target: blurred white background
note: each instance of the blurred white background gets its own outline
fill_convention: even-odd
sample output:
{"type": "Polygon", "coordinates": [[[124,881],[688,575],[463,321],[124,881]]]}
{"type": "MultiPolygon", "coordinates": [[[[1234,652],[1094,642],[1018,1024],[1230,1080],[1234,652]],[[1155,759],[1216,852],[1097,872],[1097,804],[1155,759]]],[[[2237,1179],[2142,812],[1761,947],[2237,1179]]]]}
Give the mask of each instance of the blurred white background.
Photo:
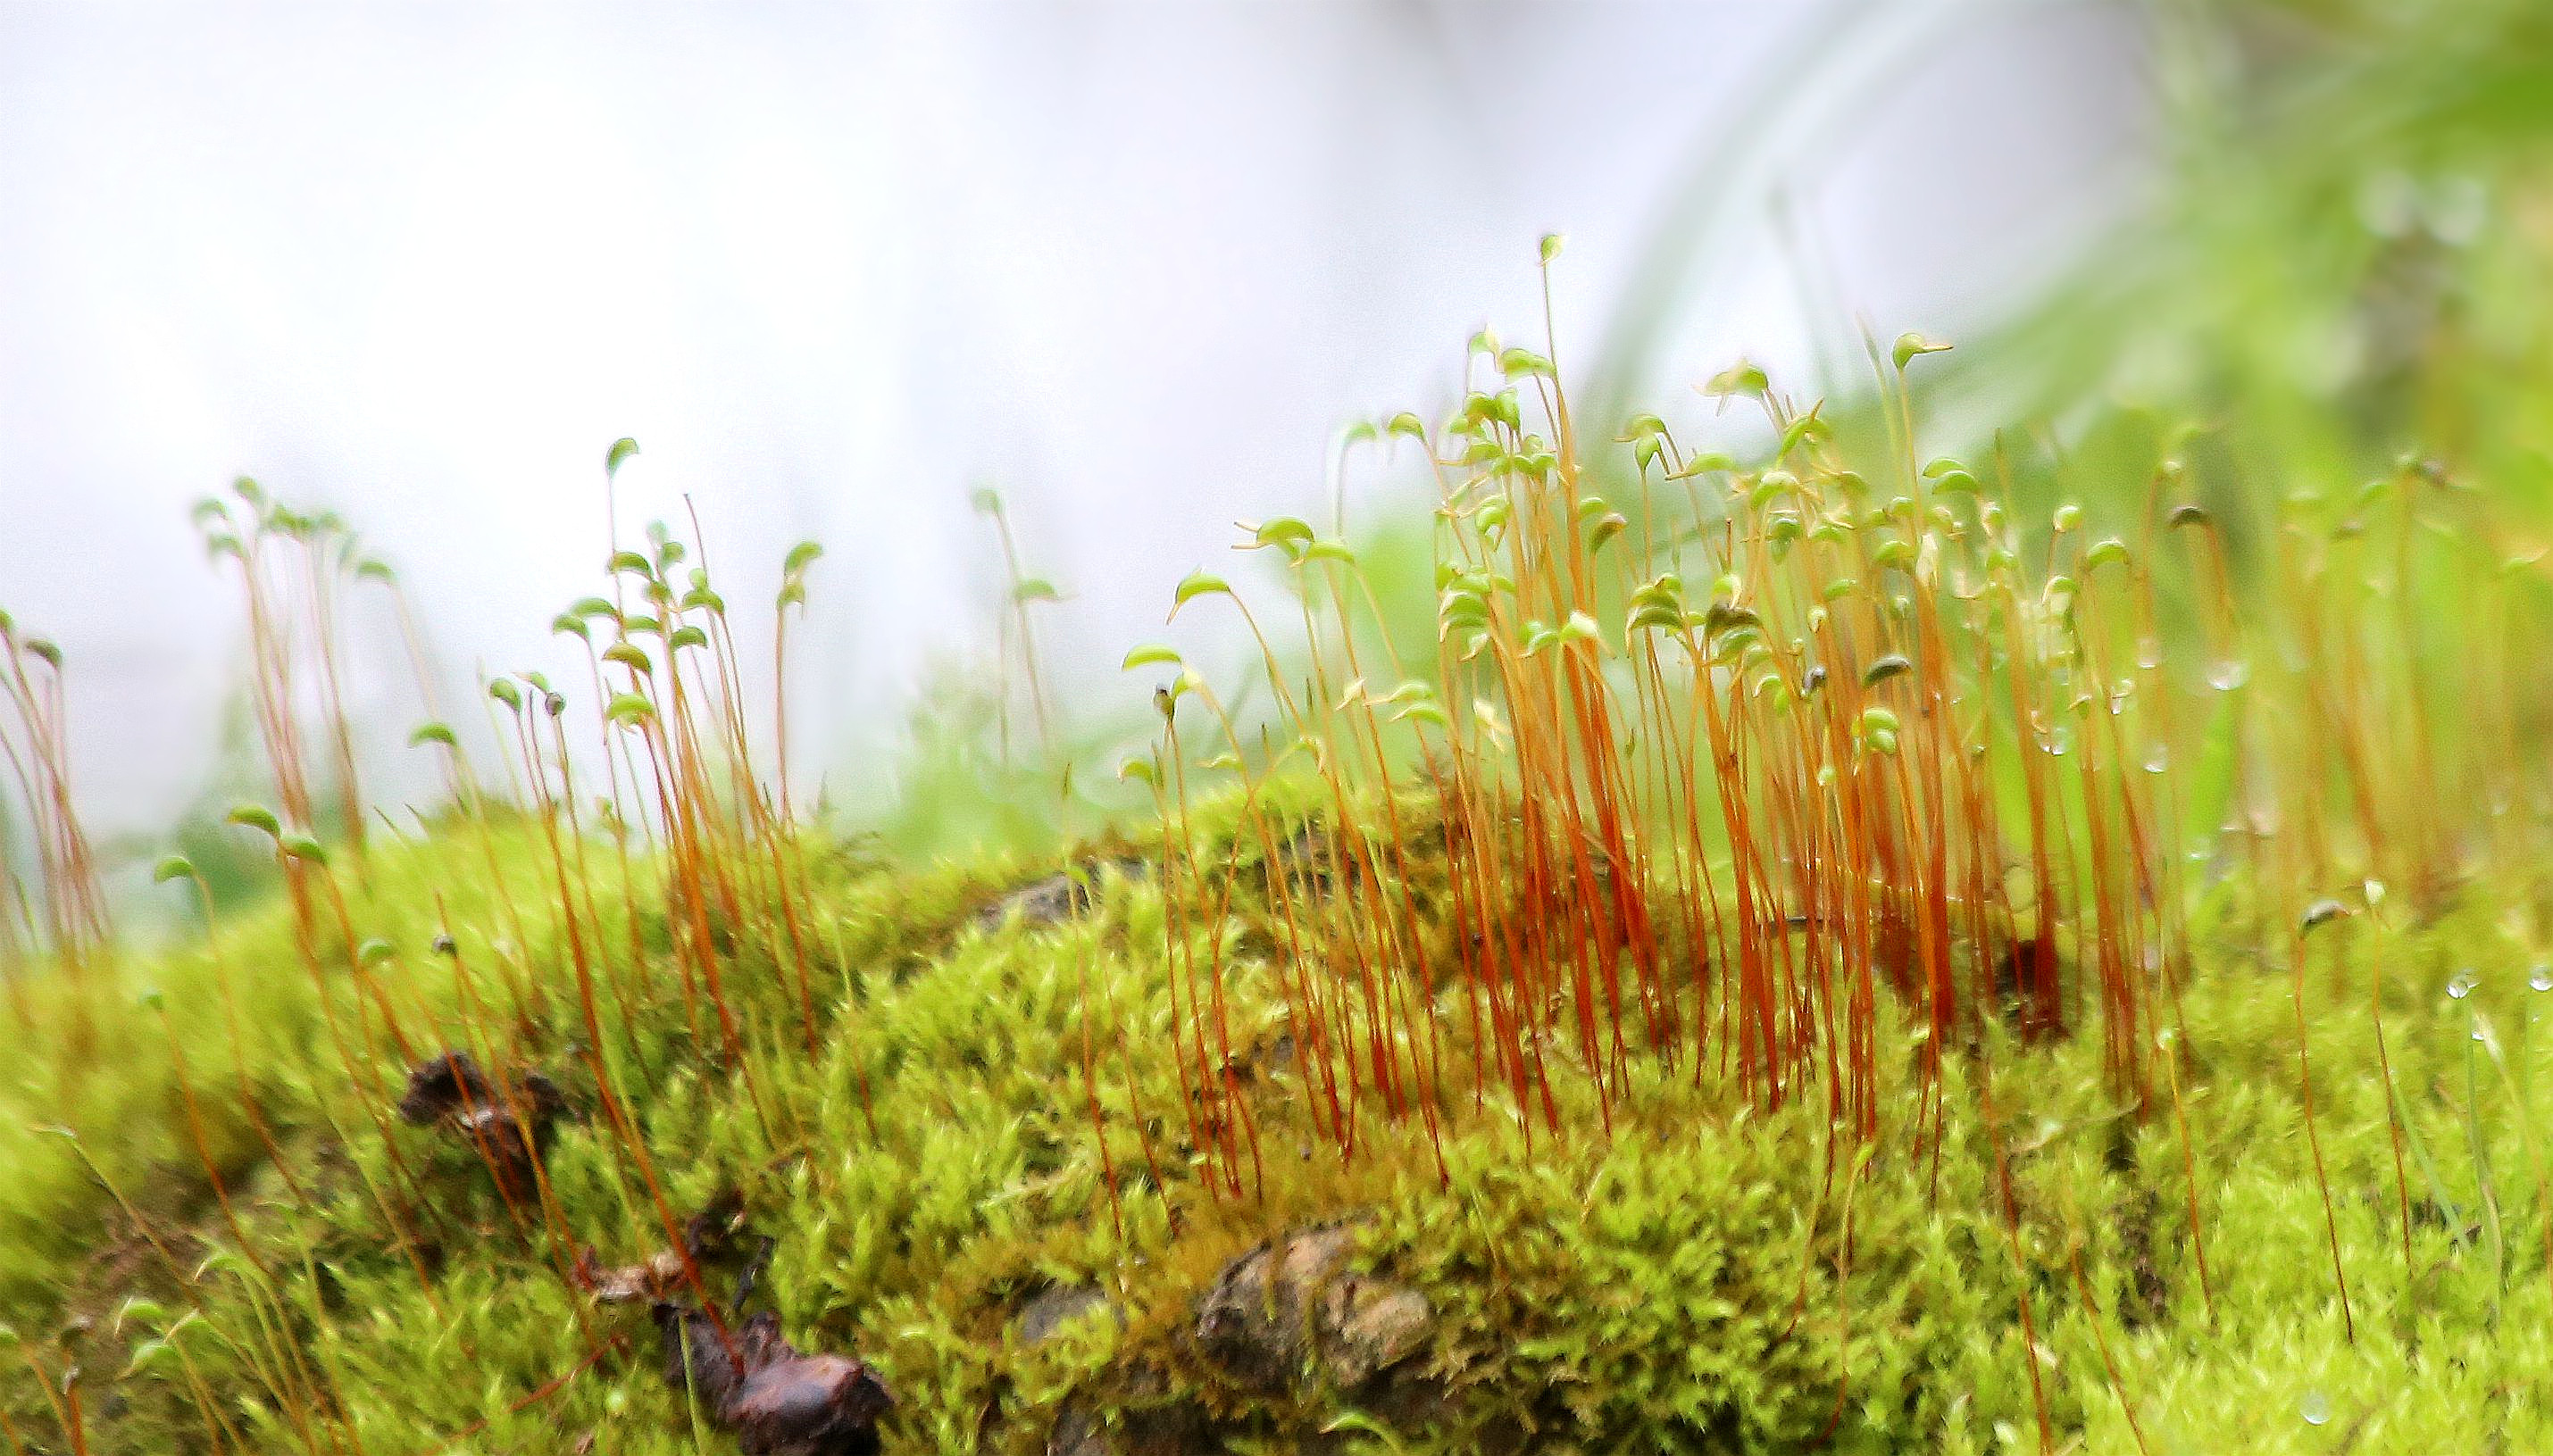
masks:
{"type": "MultiPolygon", "coordinates": [[[[978,483],[1005,491],[1031,567],[1069,594],[1041,620],[1052,673],[1073,702],[1148,692],[1114,673],[1126,645],[1155,635],[1176,577],[1223,555],[1235,518],[1319,510],[1328,441],[1348,418],[1449,404],[1472,330],[1539,339],[1535,238],[1568,234],[1557,282],[1561,362],[1611,398],[1692,411],[1685,384],[1745,352],[1806,390],[1832,386],[1851,319],[1959,337],[2013,309],[2137,196],[2152,101],[2135,8],[2091,3],[1403,4],[1357,5],[161,8],[11,6],[0,10],[0,606],[67,650],[85,811],[108,833],[160,827],[202,789],[245,651],[235,585],[205,564],[186,507],[246,471],[301,506],[334,505],[400,571],[456,693],[476,672],[567,665],[546,630],[553,612],[601,583],[604,449],[626,433],[644,450],[621,475],[624,529],[696,501],[728,598],[758,625],[783,551],[805,536],[828,545],[795,676],[801,780],[876,779],[927,663],[985,664],[1001,582],[992,534],[967,503],[978,483]]],[[[383,621],[367,621],[356,692],[376,782],[427,772],[398,746],[421,713],[383,621]]],[[[1393,487],[1358,472],[1370,512],[1393,487]]]]}

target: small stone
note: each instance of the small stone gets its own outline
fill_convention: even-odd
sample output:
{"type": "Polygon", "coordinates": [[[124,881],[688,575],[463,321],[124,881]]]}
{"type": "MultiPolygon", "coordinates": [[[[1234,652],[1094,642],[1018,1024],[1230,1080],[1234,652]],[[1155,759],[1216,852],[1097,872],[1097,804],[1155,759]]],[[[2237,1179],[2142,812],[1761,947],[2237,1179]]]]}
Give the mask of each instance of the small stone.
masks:
{"type": "Polygon", "coordinates": [[[1046,1449],[1047,1456],[1117,1456],[1099,1423],[1086,1409],[1078,1405],[1067,1405],[1058,1414],[1051,1430],[1046,1449]]]}
{"type": "Polygon", "coordinates": [[[1111,1429],[1084,1404],[1068,1402],[1056,1415],[1045,1448],[1046,1456],[1222,1456],[1226,1448],[1214,1438],[1211,1423],[1196,1406],[1181,1404],[1123,1412],[1119,1428],[1111,1429]]]}
{"type": "Polygon", "coordinates": [[[1229,1264],[1200,1303],[1196,1334],[1201,1352],[1234,1383],[1264,1396],[1297,1391],[1318,1355],[1319,1374],[1339,1388],[1356,1388],[1419,1351],[1433,1325],[1433,1309],[1424,1295],[1405,1286],[1347,1271],[1354,1248],[1354,1227],[1334,1224],[1304,1230],[1251,1250],[1229,1264]]]}
{"type": "Polygon", "coordinates": [[[1097,1309],[1112,1307],[1102,1292],[1088,1285],[1058,1285],[1050,1288],[1033,1299],[1022,1309],[1016,1322],[1021,1343],[1032,1345],[1042,1343],[1055,1334],[1065,1325],[1097,1309]]]}
{"type": "Polygon", "coordinates": [[[1053,926],[1086,913],[1095,901],[1102,875],[1112,872],[1124,879],[1140,879],[1147,871],[1146,862],[1139,857],[1123,856],[1113,859],[1090,862],[1078,867],[1079,880],[1073,871],[1059,871],[1010,891],[977,912],[972,923],[988,933],[1004,927],[1016,913],[1024,927],[1035,929],[1053,926]]]}
{"type": "Polygon", "coordinates": [[[999,930],[1016,914],[1023,925],[1032,928],[1048,927],[1073,917],[1087,907],[1091,891],[1060,871],[1008,893],[980,911],[974,922],[985,931],[999,930]]]}
{"type": "Polygon", "coordinates": [[[718,1424],[736,1433],[739,1448],[749,1456],[873,1456],[881,1447],[875,1423],[894,1405],[886,1387],[864,1363],[841,1355],[801,1353],[780,1334],[776,1316],[767,1311],[729,1329],[722,1340],[710,1314],[660,1303],[655,1309],[664,1348],[666,1380],[679,1392],[688,1387],[711,1410],[718,1424]]]}
{"type": "Polygon", "coordinates": [[[1352,1250],[1352,1232],[1344,1227],[1327,1227],[1290,1236],[1280,1244],[1262,1244],[1228,1265],[1200,1304],[1196,1335],[1204,1354],[1238,1385],[1262,1394],[1277,1394],[1296,1384],[1308,1353],[1311,1299],[1330,1280],[1352,1250]]]}
{"type": "Polygon", "coordinates": [[[1423,1345],[1433,1321],[1433,1308],[1426,1297],[1417,1291],[1351,1276],[1333,1283],[1324,1300],[1322,1355],[1335,1384],[1352,1389],[1414,1354],[1423,1345]]]}

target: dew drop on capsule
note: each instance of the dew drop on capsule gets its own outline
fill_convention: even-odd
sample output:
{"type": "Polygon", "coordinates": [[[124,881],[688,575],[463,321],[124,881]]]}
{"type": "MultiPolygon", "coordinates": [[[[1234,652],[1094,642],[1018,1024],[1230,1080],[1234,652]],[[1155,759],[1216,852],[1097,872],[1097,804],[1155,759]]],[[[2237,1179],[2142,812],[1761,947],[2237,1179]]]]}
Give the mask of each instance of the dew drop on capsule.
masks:
{"type": "Polygon", "coordinates": [[[2240,658],[2230,658],[2219,661],[2211,669],[2208,676],[2210,685],[2220,691],[2230,691],[2240,687],[2248,680],[2249,672],[2247,663],[2240,658]]]}
{"type": "Polygon", "coordinates": [[[2533,969],[2528,984],[2531,989],[2539,992],[2553,990],[2553,967],[2539,962],[2533,969]]]}
{"type": "Polygon", "coordinates": [[[2330,1408],[2327,1397],[2321,1391],[2310,1391],[2301,1399],[2299,1405],[2299,1414],[2306,1423],[2318,1426],[2327,1422],[2330,1416],[2330,1408]]]}
{"type": "Polygon", "coordinates": [[[2475,989],[2477,983],[2475,976],[2470,971],[2457,973],[2448,983],[2446,988],[2450,998],[2463,999],[2475,989]]]}
{"type": "Polygon", "coordinates": [[[2160,775],[2167,771],[2168,763],[2167,745],[2158,743],[2149,750],[2143,761],[2143,768],[2148,774],[2160,775]]]}

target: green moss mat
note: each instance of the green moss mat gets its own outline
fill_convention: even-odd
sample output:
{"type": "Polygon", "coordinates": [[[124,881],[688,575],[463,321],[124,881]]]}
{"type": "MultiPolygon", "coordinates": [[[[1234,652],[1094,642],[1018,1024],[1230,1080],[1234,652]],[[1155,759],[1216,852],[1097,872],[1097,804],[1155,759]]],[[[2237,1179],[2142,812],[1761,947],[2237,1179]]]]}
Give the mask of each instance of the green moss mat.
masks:
{"type": "MultiPolygon", "coordinates": [[[[1758,1114],[1691,1058],[1638,1066],[1608,1135],[1585,1080],[1561,1077],[1567,1138],[1534,1135],[1498,1101],[1447,1091],[1442,1176],[1423,1125],[1375,1121],[1351,1164],[1315,1137],[1293,1081],[1273,974],[1243,952],[1230,977],[1266,1194],[1217,1202],[1182,1154],[1159,899],[1144,874],[1107,873],[1087,913],[1047,925],[982,912],[1053,867],[999,862],[903,874],[813,843],[803,846],[822,1024],[811,1056],[771,927],[755,911],[721,931],[750,1075],[720,1070],[715,1028],[694,1034],[651,886],[635,897],[596,864],[607,1052],[677,1209],[741,1193],[747,1228],[776,1242],[760,1296],[798,1344],[867,1359],[895,1393],[888,1451],[1200,1450],[1551,1451],[2038,1450],[2041,1401],[2059,1448],[2158,1452],[2553,1450],[2553,1231],[2532,1091],[2553,1048],[2530,958],[2479,888],[2422,927],[2320,935],[2305,980],[2315,1097],[2357,1338],[2346,1339],[2300,1104],[2285,926],[2258,936],[2235,884],[2198,909],[2184,1096],[2213,1303],[2203,1298],[2169,1101],[2139,1118],[2102,1087],[2098,1037],[1952,1059],[1938,1159],[1918,1138],[1914,1042],[1892,1036],[1890,1126],[1870,1150],[1833,1142],[1809,1104],[1758,1114]],[[1197,1341],[1198,1302],[1231,1261],[1265,1239],[1345,1217],[1359,1272],[1427,1301],[1415,1354],[1371,1379],[1317,1360],[1271,1386],[1238,1378],[1197,1341]],[[2365,973],[2381,948],[2411,1211],[2408,1269],[2365,973]],[[1031,1340],[1019,1317],[1040,1296],[1089,1285],[1116,1310],[1031,1340]],[[1093,1061],[1121,1195],[1113,1212],[1088,1109],[1093,1061]],[[2018,1220],[1998,1211],[1992,1132],[2006,1151],[2018,1220]],[[1084,1031],[1084,988],[1115,1019],[1084,1031]],[[1987,1067],[1999,1127],[1979,1115],[1987,1067]]],[[[0,1084],[0,1302],[19,1342],[0,1384],[16,1449],[62,1453],[67,1367],[87,1451],[671,1452],[734,1449],[668,1390],[644,1306],[596,1304],[566,1275],[580,1249],[630,1264],[666,1244],[640,1180],[598,1114],[544,854],[520,827],[456,827],[335,871],[375,980],[412,1036],[554,1076],[580,1108],[545,1160],[557,1223],[511,1214],[469,1145],[389,1118],[401,1068],[385,1046],[377,1079],[349,1087],[282,906],[222,927],[215,943],[237,990],[247,1079],[287,1158],[276,1168],[247,1118],[215,961],[201,944],[116,956],[29,987],[34,1024],[0,1084]],[[169,1068],[173,1032],[249,1246],[236,1247],[193,1151],[169,1068]]],[[[323,949],[324,988],[351,1038],[363,984],[323,949]]]]}

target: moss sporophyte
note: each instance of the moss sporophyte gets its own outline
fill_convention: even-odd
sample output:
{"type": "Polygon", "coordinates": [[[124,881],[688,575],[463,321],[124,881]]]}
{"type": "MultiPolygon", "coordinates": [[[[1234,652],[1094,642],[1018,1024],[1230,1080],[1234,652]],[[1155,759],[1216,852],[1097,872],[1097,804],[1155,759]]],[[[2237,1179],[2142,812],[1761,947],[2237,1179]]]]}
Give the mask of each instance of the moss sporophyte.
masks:
{"type": "MultiPolygon", "coordinates": [[[[8,763],[0,946],[24,1057],[0,1098],[0,1300],[12,1327],[0,1439],[28,1451],[859,1450],[1685,1450],[2320,1449],[2321,1429],[2398,1450],[2553,1440],[2530,1381],[2553,1357],[2553,1205],[2533,1107],[2546,988],[2542,615],[2498,498],[2418,456],[2364,488],[2285,493],[2231,525],[2196,433],[2164,433],[2123,479],[2093,479],[2038,438],[1994,437],[1964,460],[1919,451],[1921,377],[1949,346],[1916,334],[1872,348],[1864,397],[1806,404],[1742,362],[1705,382],[1700,415],[1581,427],[1547,319],[1540,350],[1475,338],[1453,409],[1365,422],[1335,441],[1326,524],[1284,515],[1242,527],[1240,567],[1169,582],[1168,643],[1127,653],[1127,699],[1154,708],[1114,786],[1135,811],[1052,855],[896,864],[811,807],[788,776],[788,623],[810,609],[818,548],[788,554],[768,619],[729,610],[697,523],[602,540],[605,580],[552,622],[560,662],[484,677],[476,713],[442,705],[395,576],[332,513],[295,511],[248,479],[195,517],[243,600],[260,790],[157,870],[202,927],[158,948],[121,936],[74,799],[65,651],[0,617],[0,741],[8,763]],[[344,691],[356,592],[401,623],[444,803],[402,819],[369,797],[344,691]],[[1414,593],[1351,535],[1350,473],[1389,459],[1433,481],[1427,559],[1414,593]],[[219,866],[263,867],[272,894],[217,894],[219,866]]],[[[1065,806],[1102,800],[1039,665],[1031,610],[1063,594],[1026,570],[1001,496],[984,493],[1004,562],[997,765],[1065,806]]]]}

